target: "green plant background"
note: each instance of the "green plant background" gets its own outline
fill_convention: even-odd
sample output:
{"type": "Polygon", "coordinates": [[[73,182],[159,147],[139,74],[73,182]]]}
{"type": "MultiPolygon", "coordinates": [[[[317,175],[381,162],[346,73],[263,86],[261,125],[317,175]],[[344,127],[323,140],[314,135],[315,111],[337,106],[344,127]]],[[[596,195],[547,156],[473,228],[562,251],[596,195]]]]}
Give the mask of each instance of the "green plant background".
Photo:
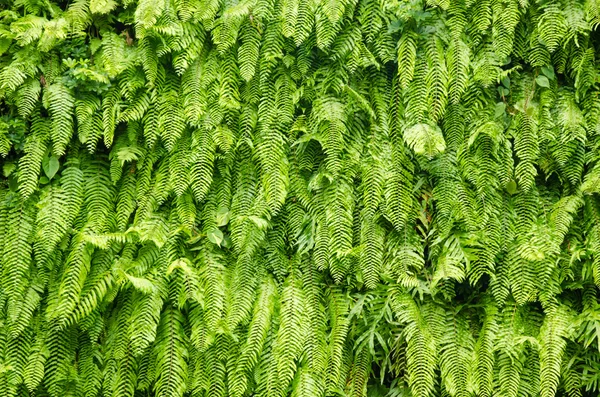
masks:
{"type": "Polygon", "coordinates": [[[600,388],[600,105],[596,55],[599,46],[600,0],[493,0],[0,0],[0,375],[0,397],[39,397],[448,396],[456,397],[597,396],[600,388]]]}

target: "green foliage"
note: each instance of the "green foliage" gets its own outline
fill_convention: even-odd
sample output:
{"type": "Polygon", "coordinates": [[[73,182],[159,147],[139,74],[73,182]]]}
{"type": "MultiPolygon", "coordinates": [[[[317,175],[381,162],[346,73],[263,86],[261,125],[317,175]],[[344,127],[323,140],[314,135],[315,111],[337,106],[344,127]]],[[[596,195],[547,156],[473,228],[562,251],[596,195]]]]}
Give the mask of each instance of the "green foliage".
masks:
{"type": "Polygon", "coordinates": [[[597,61],[600,3],[596,0],[239,0],[0,0],[0,397],[222,397],[445,396],[458,397],[597,396],[600,392],[600,108],[597,61]]]}

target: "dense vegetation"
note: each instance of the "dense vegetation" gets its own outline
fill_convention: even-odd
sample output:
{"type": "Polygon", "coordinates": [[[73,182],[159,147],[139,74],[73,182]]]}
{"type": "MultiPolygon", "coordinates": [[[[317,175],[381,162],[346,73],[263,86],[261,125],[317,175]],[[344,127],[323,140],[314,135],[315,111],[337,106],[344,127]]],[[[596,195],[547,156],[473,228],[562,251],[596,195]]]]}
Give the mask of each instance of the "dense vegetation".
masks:
{"type": "Polygon", "coordinates": [[[600,391],[600,106],[596,53],[599,49],[600,0],[0,0],[0,387],[0,397],[357,396],[596,396],[600,391]]]}

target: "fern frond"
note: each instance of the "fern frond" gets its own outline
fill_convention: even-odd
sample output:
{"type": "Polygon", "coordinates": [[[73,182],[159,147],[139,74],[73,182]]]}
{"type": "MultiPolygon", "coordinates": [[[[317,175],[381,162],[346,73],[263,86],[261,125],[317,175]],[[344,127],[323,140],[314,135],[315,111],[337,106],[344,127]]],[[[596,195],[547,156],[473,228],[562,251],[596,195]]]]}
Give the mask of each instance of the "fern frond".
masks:
{"type": "Polygon", "coordinates": [[[168,306],[161,317],[157,333],[157,341],[156,348],[159,353],[157,357],[157,368],[158,372],[154,388],[158,396],[164,397],[171,396],[183,395],[186,389],[187,365],[187,358],[188,352],[186,346],[186,337],[184,331],[184,319],[179,311],[171,306],[168,306]]]}
{"type": "Polygon", "coordinates": [[[72,113],[75,101],[70,90],[62,84],[53,84],[47,88],[47,94],[49,106],[49,110],[51,117],[51,130],[50,134],[53,144],[53,151],[55,155],[62,156],[65,152],[66,147],[70,140],[73,132],[73,118],[72,113]]]}

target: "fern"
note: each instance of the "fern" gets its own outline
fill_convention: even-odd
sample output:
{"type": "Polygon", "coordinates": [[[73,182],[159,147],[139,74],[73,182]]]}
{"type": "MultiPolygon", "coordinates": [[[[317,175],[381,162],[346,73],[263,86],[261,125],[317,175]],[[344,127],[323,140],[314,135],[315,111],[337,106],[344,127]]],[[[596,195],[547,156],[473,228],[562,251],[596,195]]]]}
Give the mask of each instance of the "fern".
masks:
{"type": "Polygon", "coordinates": [[[33,231],[35,213],[35,209],[27,202],[22,199],[17,199],[9,213],[6,219],[6,230],[4,236],[5,240],[2,259],[2,284],[11,304],[14,305],[21,300],[26,291],[29,282],[30,268],[32,260],[31,255],[32,251],[31,238],[33,231]]]}
{"type": "Polygon", "coordinates": [[[563,338],[568,335],[569,327],[569,314],[564,309],[560,309],[547,317],[545,322],[540,331],[540,335],[543,339],[540,350],[540,358],[541,396],[548,396],[555,395],[557,389],[560,373],[561,355],[565,348],[566,342],[563,338]]]}
{"type": "Polygon", "coordinates": [[[513,396],[596,395],[600,390],[597,299],[600,282],[600,108],[596,60],[599,1],[456,0],[400,1],[360,0],[122,0],[60,1],[2,0],[0,18],[0,395],[9,397],[234,396],[513,396]]]}
{"type": "Polygon", "coordinates": [[[243,395],[247,388],[248,381],[247,378],[249,373],[258,362],[270,325],[271,327],[272,306],[274,302],[275,295],[274,284],[270,279],[263,283],[253,311],[252,321],[249,327],[247,341],[242,349],[241,354],[237,359],[235,368],[232,374],[230,390],[233,396],[243,395]]]}
{"type": "Polygon", "coordinates": [[[168,306],[161,319],[157,333],[157,340],[156,349],[159,351],[157,361],[157,368],[158,370],[155,388],[157,396],[167,396],[182,395],[185,390],[185,382],[187,366],[185,360],[187,355],[187,351],[182,333],[183,329],[183,319],[180,312],[176,309],[168,306]]]}
{"type": "Polygon", "coordinates": [[[417,396],[427,396],[433,391],[436,365],[436,347],[435,342],[417,306],[411,297],[399,292],[394,298],[394,309],[398,317],[399,321],[407,324],[404,333],[407,343],[406,350],[407,358],[406,363],[408,371],[408,382],[411,388],[412,393],[417,396]]]}
{"type": "Polygon", "coordinates": [[[71,138],[73,131],[73,118],[72,113],[74,105],[74,99],[70,91],[65,86],[58,84],[47,87],[47,93],[49,105],[49,110],[51,117],[51,137],[53,144],[53,152],[58,156],[62,156],[65,152],[66,147],[71,138]]]}
{"type": "Polygon", "coordinates": [[[277,365],[277,390],[279,395],[283,395],[289,384],[292,380],[296,369],[296,360],[300,354],[305,335],[304,318],[304,297],[298,281],[291,275],[289,277],[282,293],[281,322],[278,330],[275,351],[275,358],[277,365]]]}

